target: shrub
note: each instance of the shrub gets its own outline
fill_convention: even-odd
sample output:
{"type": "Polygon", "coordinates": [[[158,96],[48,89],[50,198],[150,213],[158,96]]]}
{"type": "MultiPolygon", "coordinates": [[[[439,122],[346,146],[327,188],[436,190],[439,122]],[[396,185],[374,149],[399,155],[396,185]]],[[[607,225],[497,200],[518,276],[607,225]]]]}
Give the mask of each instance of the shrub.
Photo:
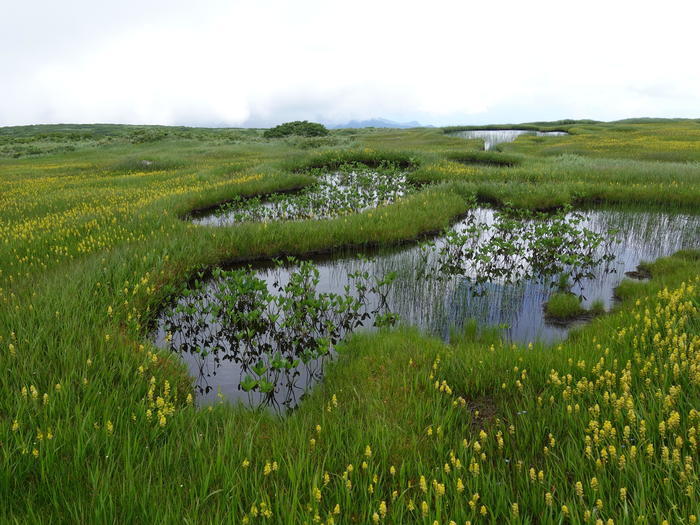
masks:
{"type": "Polygon", "coordinates": [[[263,136],[266,138],[275,138],[286,137],[294,135],[309,137],[316,137],[328,135],[329,131],[326,127],[319,123],[304,121],[294,121],[281,124],[265,131],[263,136]]]}

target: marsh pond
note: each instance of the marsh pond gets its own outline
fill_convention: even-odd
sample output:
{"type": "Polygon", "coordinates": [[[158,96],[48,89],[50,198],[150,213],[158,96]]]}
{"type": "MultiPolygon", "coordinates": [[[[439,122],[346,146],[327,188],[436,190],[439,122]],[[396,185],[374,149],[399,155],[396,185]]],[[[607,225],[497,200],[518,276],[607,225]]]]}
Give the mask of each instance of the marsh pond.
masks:
{"type": "Polygon", "coordinates": [[[452,132],[449,134],[456,137],[468,139],[481,139],[484,143],[484,150],[489,151],[495,146],[501,143],[513,142],[518,137],[523,135],[548,136],[554,137],[567,135],[568,133],[561,131],[535,131],[510,129],[512,130],[468,130],[452,132]]]}
{"type": "MultiPolygon", "coordinates": [[[[200,406],[223,399],[255,406],[266,405],[282,410],[295,406],[309,387],[322,378],[324,363],[333,358],[335,346],[354,331],[399,324],[414,326],[426,333],[448,340],[467,326],[496,327],[506,341],[518,343],[561,341],[576,324],[552,324],[546,319],[543,306],[563,277],[568,292],[577,295],[585,308],[596,302],[607,310],[613,306],[615,287],[640,264],[700,244],[700,217],[686,214],[611,208],[522,217],[516,212],[507,213],[476,207],[461,220],[437,237],[402,247],[338,253],[308,262],[292,259],[203,273],[186,287],[160,315],[154,336],[157,345],[180,354],[195,379],[200,406]]],[[[323,219],[342,213],[352,213],[392,202],[412,190],[403,176],[374,178],[367,174],[335,175],[303,193],[271,201],[241,202],[209,216],[195,219],[202,224],[229,224],[241,221],[323,219]],[[344,193],[350,187],[360,188],[350,200],[344,193]]]]}

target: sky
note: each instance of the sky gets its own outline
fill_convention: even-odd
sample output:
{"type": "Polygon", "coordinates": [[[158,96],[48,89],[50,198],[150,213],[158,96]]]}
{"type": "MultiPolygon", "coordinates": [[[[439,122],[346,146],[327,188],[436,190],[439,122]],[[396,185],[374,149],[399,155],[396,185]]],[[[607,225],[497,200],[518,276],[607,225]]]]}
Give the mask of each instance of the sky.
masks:
{"type": "Polygon", "coordinates": [[[700,5],[697,1],[589,0],[582,2],[537,0],[461,1],[360,0],[346,1],[122,0],[113,3],[90,0],[0,0],[0,126],[46,123],[112,123],[265,127],[291,120],[313,120],[330,125],[376,117],[435,125],[503,123],[567,118],[609,120],[636,117],[700,117],[700,42],[696,39],[700,5]]]}

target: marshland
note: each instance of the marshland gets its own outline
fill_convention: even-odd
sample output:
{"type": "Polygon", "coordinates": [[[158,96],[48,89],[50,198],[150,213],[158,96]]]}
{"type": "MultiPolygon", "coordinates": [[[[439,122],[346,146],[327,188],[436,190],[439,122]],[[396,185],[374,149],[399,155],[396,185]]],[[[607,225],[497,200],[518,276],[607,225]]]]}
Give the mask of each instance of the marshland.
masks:
{"type": "Polygon", "coordinates": [[[293,523],[696,523],[700,507],[698,452],[700,405],[700,120],[639,120],[611,122],[563,121],[488,127],[336,130],[319,137],[274,137],[263,130],[104,125],[0,127],[0,502],[0,520],[8,522],[293,523]]]}

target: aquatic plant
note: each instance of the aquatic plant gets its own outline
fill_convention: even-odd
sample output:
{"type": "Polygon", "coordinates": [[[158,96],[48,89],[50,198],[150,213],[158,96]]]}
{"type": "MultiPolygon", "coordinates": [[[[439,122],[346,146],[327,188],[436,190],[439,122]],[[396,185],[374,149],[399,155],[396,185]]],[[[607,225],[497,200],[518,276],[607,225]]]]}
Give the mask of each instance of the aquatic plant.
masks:
{"type": "Polygon", "coordinates": [[[370,319],[377,325],[393,324],[397,319],[387,309],[386,297],[394,275],[374,276],[360,269],[348,276],[350,283],[343,294],[318,292],[319,272],[313,262],[288,259],[275,261],[279,269],[284,265],[293,267],[283,282],[279,271],[270,283],[249,268],[230,270],[214,269],[211,281],[205,282],[201,273],[182,293],[181,299],[163,315],[162,329],[169,349],[175,353],[198,354],[200,371],[197,387],[203,394],[209,391],[208,377],[215,374],[222,361],[232,361],[239,366],[241,379],[239,389],[257,396],[248,395],[250,405],[279,405],[289,407],[295,404],[299,395],[322,376],[323,365],[339,341],[370,319]]]}
{"type": "MultiPolygon", "coordinates": [[[[392,170],[386,171],[370,171],[366,170],[339,171],[329,174],[316,174],[317,183],[293,194],[280,194],[267,197],[244,198],[240,197],[229,202],[216,212],[214,219],[218,224],[230,224],[242,222],[258,222],[313,219],[326,219],[360,212],[369,209],[390,204],[415,190],[403,173],[392,170]]],[[[212,218],[206,217],[200,222],[210,222],[212,218]]]]}
{"type": "Polygon", "coordinates": [[[552,213],[538,213],[521,209],[505,208],[495,213],[493,220],[480,220],[476,214],[469,214],[461,229],[447,229],[442,243],[430,242],[424,244],[423,250],[426,261],[429,254],[436,254],[426,266],[426,276],[444,277],[457,275],[472,283],[472,292],[477,295],[485,291],[484,284],[491,282],[512,284],[534,278],[555,287],[563,274],[574,283],[594,276],[597,269],[615,259],[609,249],[615,240],[616,229],[603,233],[597,233],[583,226],[584,216],[571,210],[568,206],[552,213]]]}
{"type": "Polygon", "coordinates": [[[581,298],[569,292],[557,292],[552,294],[545,305],[545,310],[546,316],[550,319],[561,321],[569,320],[578,317],[586,311],[581,305],[581,298]]]}

